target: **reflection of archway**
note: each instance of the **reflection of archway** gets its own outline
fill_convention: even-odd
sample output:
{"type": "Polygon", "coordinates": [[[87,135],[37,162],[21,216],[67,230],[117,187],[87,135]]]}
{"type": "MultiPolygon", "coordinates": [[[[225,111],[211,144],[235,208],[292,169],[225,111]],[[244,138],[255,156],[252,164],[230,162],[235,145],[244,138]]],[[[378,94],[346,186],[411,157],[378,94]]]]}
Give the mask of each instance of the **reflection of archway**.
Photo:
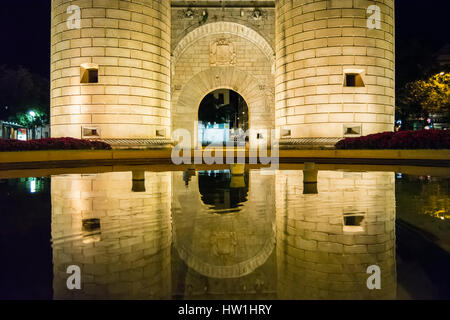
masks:
{"type": "Polygon", "coordinates": [[[193,76],[187,83],[182,90],[177,101],[174,103],[174,107],[172,111],[173,129],[184,128],[191,132],[194,141],[198,141],[196,126],[195,121],[198,121],[198,107],[205,96],[209,93],[218,89],[227,89],[232,90],[240,94],[247,103],[249,112],[249,122],[254,130],[250,137],[250,142],[256,142],[257,129],[265,129],[273,127],[273,117],[268,96],[264,86],[255,77],[244,71],[232,66],[227,67],[212,67],[193,76]]]}
{"type": "Polygon", "coordinates": [[[199,124],[198,131],[199,143],[205,146],[211,144],[220,145],[241,139],[245,141],[245,133],[249,129],[248,112],[248,106],[243,97],[233,90],[225,89],[220,89],[207,94],[203,99],[199,106],[198,117],[199,124]]]}
{"type": "Polygon", "coordinates": [[[244,175],[237,176],[233,176],[229,170],[218,170],[214,171],[202,171],[198,173],[199,189],[202,201],[205,205],[210,206],[218,213],[226,213],[238,211],[236,209],[243,205],[247,200],[249,189],[249,174],[248,170],[244,175]]]}
{"type": "Polygon", "coordinates": [[[202,201],[199,189],[199,174],[191,176],[191,182],[187,187],[181,173],[173,175],[173,200],[172,204],[173,222],[173,243],[180,259],[193,271],[208,278],[223,279],[239,278],[250,274],[267,262],[274,251],[276,232],[273,186],[273,176],[267,176],[255,171],[249,171],[249,180],[262,187],[258,189],[250,188],[246,199],[233,214],[220,214],[202,201]]]}

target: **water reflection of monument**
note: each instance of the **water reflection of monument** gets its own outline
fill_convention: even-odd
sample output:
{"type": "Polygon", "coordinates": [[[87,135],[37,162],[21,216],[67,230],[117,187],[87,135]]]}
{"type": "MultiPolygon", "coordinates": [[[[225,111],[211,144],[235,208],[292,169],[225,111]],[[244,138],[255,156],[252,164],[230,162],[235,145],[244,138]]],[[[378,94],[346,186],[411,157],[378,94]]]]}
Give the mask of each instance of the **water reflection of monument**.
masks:
{"type": "Polygon", "coordinates": [[[247,171],[240,175],[232,175],[229,170],[218,170],[214,171],[202,171],[198,173],[198,183],[199,191],[201,195],[201,199],[203,203],[210,206],[216,210],[222,210],[226,212],[231,209],[236,208],[247,201],[248,189],[249,182],[248,184],[249,173],[247,171]]]}
{"type": "Polygon", "coordinates": [[[394,174],[383,172],[359,173],[320,171],[318,175],[318,194],[304,194],[301,171],[286,171],[277,173],[276,188],[277,228],[278,299],[392,299],[396,297],[395,236],[395,190],[394,174]],[[365,282],[369,276],[366,272],[369,265],[378,265],[381,270],[381,290],[369,290],[365,282]]]}
{"type": "Polygon", "coordinates": [[[274,298],[276,287],[275,235],[274,176],[262,176],[258,171],[254,171],[232,175],[229,170],[210,172],[199,172],[197,176],[192,176],[188,189],[184,184],[180,174],[174,173],[172,185],[174,191],[172,207],[174,226],[173,230],[174,240],[173,267],[173,292],[176,297],[203,299],[228,298],[274,298]]]}
{"type": "Polygon", "coordinates": [[[170,251],[171,237],[170,201],[171,189],[171,173],[127,172],[129,173],[111,173],[88,175],[69,175],[52,177],[52,227],[54,274],[54,299],[170,299],[171,295],[170,251]],[[69,265],[78,265],[82,272],[82,291],[69,291],[66,286],[66,270],[69,265]]]}
{"type": "Polygon", "coordinates": [[[166,299],[175,298],[198,299],[322,299],[394,298],[396,293],[394,220],[395,210],[394,173],[361,173],[318,171],[314,164],[308,164],[303,171],[280,171],[273,175],[266,175],[257,170],[245,171],[240,168],[219,171],[197,172],[193,169],[184,172],[158,173],[141,171],[87,175],[52,176],[52,226],[54,273],[54,296],[58,299],[112,298],[119,299],[166,299]],[[68,291],[66,285],[66,268],[70,265],[80,265],[83,274],[82,291],[68,291]],[[371,291],[366,288],[367,267],[374,264],[381,268],[382,289],[371,291]]]}

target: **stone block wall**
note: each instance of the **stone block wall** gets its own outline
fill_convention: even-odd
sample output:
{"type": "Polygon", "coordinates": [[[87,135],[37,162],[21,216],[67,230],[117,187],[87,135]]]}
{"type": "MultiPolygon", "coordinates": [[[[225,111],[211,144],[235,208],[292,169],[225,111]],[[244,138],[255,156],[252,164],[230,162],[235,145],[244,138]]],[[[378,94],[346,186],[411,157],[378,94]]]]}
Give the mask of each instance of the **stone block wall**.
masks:
{"type": "Polygon", "coordinates": [[[393,0],[311,0],[237,1],[119,0],[52,0],[51,89],[51,127],[54,138],[64,136],[113,139],[161,139],[170,137],[173,129],[184,128],[191,132],[192,141],[196,143],[197,127],[193,124],[197,119],[199,103],[206,94],[220,88],[235,90],[244,97],[249,107],[249,126],[256,131],[250,138],[250,144],[256,143],[256,135],[266,129],[278,128],[285,139],[316,138],[340,138],[393,130],[395,94],[395,28],[393,0]],[[79,29],[68,26],[69,6],[78,6],[81,10],[81,25],[79,29]],[[99,83],[80,83],[85,69],[98,67],[99,83]],[[368,18],[376,12],[368,12],[368,8],[375,5],[380,9],[380,28],[368,29],[368,18]],[[346,85],[346,74],[358,74],[358,86],[352,87],[346,85]],[[221,46],[220,53],[214,49],[217,43],[221,46]]]}
{"type": "Polygon", "coordinates": [[[174,283],[174,293],[192,298],[200,298],[209,293],[217,296],[233,294],[245,296],[245,290],[249,294],[256,294],[255,285],[259,284],[261,291],[274,293],[276,289],[276,282],[272,274],[276,272],[275,247],[275,220],[274,177],[262,174],[256,171],[250,171],[250,183],[247,201],[242,202],[238,208],[225,210],[215,210],[203,202],[199,190],[199,181],[198,176],[192,176],[187,187],[181,172],[173,174],[172,184],[173,188],[172,208],[173,218],[174,252],[175,260],[183,265],[174,266],[174,270],[185,270],[186,277],[179,280],[185,283],[174,283]]]}
{"type": "Polygon", "coordinates": [[[377,1],[361,0],[278,0],[276,7],[276,81],[276,128],[291,130],[291,138],[344,137],[345,126],[356,127],[355,133],[364,135],[393,130],[395,98],[395,75],[394,0],[377,1]],[[381,29],[368,29],[367,22],[369,15],[367,9],[374,4],[381,9],[381,29]],[[364,83],[361,87],[344,87],[345,73],[359,73],[364,83]]]}
{"type": "Polygon", "coordinates": [[[197,15],[193,18],[186,18],[184,14],[189,7],[172,7],[172,117],[173,129],[183,128],[190,131],[193,141],[197,141],[197,129],[193,122],[198,120],[198,108],[202,99],[209,93],[217,89],[230,89],[239,93],[246,101],[249,111],[249,126],[253,129],[269,129],[274,127],[274,79],[273,75],[274,57],[273,41],[274,37],[274,8],[262,8],[263,16],[258,20],[251,18],[254,8],[243,8],[235,7],[231,4],[225,8],[192,8],[197,15]],[[228,61],[217,61],[218,57],[213,48],[218,43],[228,47],[230,51],[228,61]],[[208,18],[204,24],[198,24],[204,9],[208,18]]]}
{"type": "Polygon", "coordinates": [[[278,298],[283,299],[396,299],[395,226],[395,180],[394,173],[384,172],[352,172],[318,171],[318,194],[303,194],[303,176],[301,171],[279,171],[276,178],[277,239],[278,289],[278,298]],[[369,265],[378,265],[381,271],[381,290],[368,290],[366,283],[370,275],[366,273],[369,265]],[[346,225],[343,218],[349,215],[362,215],[363,219],[359,227],[346,225]]]}
{"type": "Polygon", "coordinates": [[[91,128],[96,129],[100,138],[156,138],[158,129],[158,138],[170,137],[170,1],[163,0],[52,0],[51,63],[51,128],[53,137],[69,136],[79,138],[92,134],[91,128]],[[80,83],[83,71],[82,66],[98,67],[98,83],[80,83]],[[69,27],[68,22],[71,16],[67,11],[70,5],[80,7],[81,24],[79,28],[69,27]],[[83,127],[88,128],[83,133],[83,127]]]}
{"type": "Polygon", "coordinates": [[[54,277],[53,286],[55,299],[171,299],[171,251],[172,231],[170,214],[171,206],[171,173],[145,173],[145,192],[133,192],[132,172],[87,175],[71,175],[52,177],[52,236],[54,277]],[[81,290],[67,290],[66,281],[69,276],[66,272],[69,265],[78,265],[81,270],[81,290]],[[88,219],[99,219],[100,228],[93,230],[83,229],[83,222],[88,219]]]}

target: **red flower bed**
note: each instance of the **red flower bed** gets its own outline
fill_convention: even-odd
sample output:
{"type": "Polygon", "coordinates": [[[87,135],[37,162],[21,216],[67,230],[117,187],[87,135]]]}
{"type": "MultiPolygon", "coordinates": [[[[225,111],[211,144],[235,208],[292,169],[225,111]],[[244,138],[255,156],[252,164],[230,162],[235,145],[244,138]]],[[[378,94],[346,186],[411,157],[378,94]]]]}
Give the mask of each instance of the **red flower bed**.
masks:
{"type": "Polygon", "coordinates": [[[50,138],[46,139],[32,140],[27,141],[13,140],[4,140],[0,139],[0,151],[23,151],[46,150],[110,150],[111,146],[108,144],[103,142],[97,141],[82,140],[73,138],[50,138]]]}
{"type": "Polygon", "coordinates": [[[444,130],[421,130],[417,131],[386,132],[355,138],[346,138],[340,141],[336,145],[336,149],[450,149],[450,131],[444,130]]]}

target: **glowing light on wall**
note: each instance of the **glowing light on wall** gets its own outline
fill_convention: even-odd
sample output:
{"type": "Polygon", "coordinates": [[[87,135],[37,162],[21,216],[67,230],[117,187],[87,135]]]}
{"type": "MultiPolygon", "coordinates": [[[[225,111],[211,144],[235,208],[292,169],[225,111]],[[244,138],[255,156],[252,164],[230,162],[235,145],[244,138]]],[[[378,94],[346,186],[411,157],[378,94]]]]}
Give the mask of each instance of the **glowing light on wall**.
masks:
{"type": "Polygon", "coordinates": [[[32,178],[30,182],[30,193],[34,194],[36,191],[36,179],[34,178],[32,178]]]}

